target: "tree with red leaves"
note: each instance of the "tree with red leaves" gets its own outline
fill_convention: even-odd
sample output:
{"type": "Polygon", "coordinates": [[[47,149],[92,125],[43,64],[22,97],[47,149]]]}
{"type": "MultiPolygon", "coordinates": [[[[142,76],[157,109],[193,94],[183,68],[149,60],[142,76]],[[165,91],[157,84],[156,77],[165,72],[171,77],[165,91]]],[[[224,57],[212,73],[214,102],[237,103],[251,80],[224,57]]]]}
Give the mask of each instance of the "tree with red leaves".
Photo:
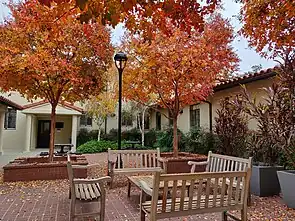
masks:
{"type": "Polygon", "coordinates": [[[238,60],[237,56],[230,45],[233,39],[233,30],[228,21],[223,19],[220,15],[215,15],[206,22],[204,32],[200,34],[199,32],[195,31],[189,34],[178,29],[176,27],[172,36],[168,37],[158,32],[153,42],[142,42],[140,38],[135,37],[131,37],[131,40],[126,42],[124,50],[128,51],[129,57],[129,63],[124,73],[124,96],[129,99],[145,104],[151,95],[156,96],[156,103],[162,107],[168,109],[170,117],[173,121],[174,140],[173,138],[174,157],[178,155],[177,119],[181,111],[185,106],[206,100],[207,96],[211,94],[214,86],[217,80],[223,78],[236,69],[238,60]]]}

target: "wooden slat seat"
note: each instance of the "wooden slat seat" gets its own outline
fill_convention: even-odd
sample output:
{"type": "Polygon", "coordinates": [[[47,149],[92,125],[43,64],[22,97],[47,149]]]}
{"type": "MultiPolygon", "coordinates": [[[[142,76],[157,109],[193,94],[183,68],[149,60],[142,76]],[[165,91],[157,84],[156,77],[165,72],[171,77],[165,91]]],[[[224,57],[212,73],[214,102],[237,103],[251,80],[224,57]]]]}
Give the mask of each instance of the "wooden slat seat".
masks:
{"type": "MultiPolygon", "coordinates": [[[[203,195],[201,198],[199,206],[198,203],[198,197],[194,196],[192,201],[191,208],[193,210],[197,209],[201,210],[202,209],[215,208],[222,211],[223,207],[232,206],[236,207],[237,210],[242,209],[243,203],[237,204],[233,201],[229,202],[228,200],[228,196],[223,197],[224,201],[222,206],[221,203],[221,195],[217,195],[215,199],[216,201],[213,205],[213,195],[209,196],[208,206],[206,208],[205,203],[206,199],[203,195]]],[[[175,207],[174,211],[171,210],[172,206],[172,201],[171,199],[167,199],[165,212],[167,213],[180,211],[180,203],[181,199],[177,198],[175,202],[175,207]]],[[[142,204],[143,208],[144,209],[146,213],[151,213],[151,207],[152,201],[146,201],[146,202],[142,204]]],[[[182,211],[186,211],[190,210],[189,205],[189,197],[185,197],[182,211]]],[[[162,200],[159,200],[157,206],[157,213],[163,213],[162,210],[162,204],[163,206],[162,200]]]]}
{"type": "Polygon", "coordinates": [[[95,183],[91,184],[74,184],[75,191],[76,197],[77,199],[82,200],[94,200],[98,199],[101,195],[100,191],[100,187],[98,183],[95,183]]]}
{"type": "Polygon", "coordinates": [[[77,165],[71,165],[70,155],[68,155],[67,167],[70,184],[70,221],[73,221],[76,217],[100,216],[100,221],[104,221],[106,195],[105,188],[106,182],[110,181],[110,177],[103,177],[96,179],[80,179],[74,178],[73,169],[85,168],[85,166],[77,165]],[[86,203],[94,201],[94,200],[100,202],[99,211],[95,211],[90,213],[81,213],[77,214],[75,211],[75,205],[77,200],[81,201],[86,203]]]}

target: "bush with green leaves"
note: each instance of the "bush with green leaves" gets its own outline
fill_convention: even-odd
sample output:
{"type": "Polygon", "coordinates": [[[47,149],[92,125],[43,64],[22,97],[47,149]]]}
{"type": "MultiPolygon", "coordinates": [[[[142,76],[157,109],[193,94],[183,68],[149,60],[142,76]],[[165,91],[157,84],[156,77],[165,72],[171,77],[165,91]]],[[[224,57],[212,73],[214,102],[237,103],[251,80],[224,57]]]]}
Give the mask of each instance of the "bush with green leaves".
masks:
{"type": "Polygon", "coordinates": [[[98,130],[92,130],[90,131],[85,128],[81,128],[78,134],[77,139],[77,146],[79,146],[89,141],[93,140],[97,140],[98,134],[98,130]]]}
{"type": "Polygon", "coordinates": [[[153,147],[154,147],[157,141],[157,131],[154,129],[153,129],[149,130],[149,131],[145,133],[144,146],[152,148],[153,147]]]}
{"type": "Polygon", "coordinates": [[[207,155],[209,151],[216,152],[219,145],[219,141],[217,135],[214,134],[201,128],[195,127],[194,127],[186,134],[185,151],[194,153],[203,154],[207,155]]]}
{"type": "Polygon", "coordinates": [[[115,141],[118,139],[118,130],[116,129],[111,129],[108,133],[101,135],[101,138],[102,140],[115,141]]]}
{"type": "Polygon", "coordinates": [[[122,140],[131,141],[140,141],[141,139],[141,134],[139,130],[135,128],[128,130],[126,130],[122,131],[122,140]]]}
{"type": "Polygon", "coordinates": [[[116,142],[108,141],[102,141],[104,140],[99,141],[95,140],[91,140],[81,145],[77,148],[77,152],[82,153],[96,153],[105,152],[109,149],[107,148],[116,149],[117,149],[117,145],[118,146],[116,142]]]}
{"type": "MultiPolygon", "coordinates": [[[[172,152],[173,150],[173,128],[167,128],[167,129],[163,131],[159,131],[157,134],[157,141],[155,145],[155,147],[159,147],[160,148],[162,152],[172,152]]],[[[179,137],[178,142],[178,146],[180,151],[184,151],[185,149],[185,141],[186,139],[184,134],[178,129],[178,135],[179,137]]]]}

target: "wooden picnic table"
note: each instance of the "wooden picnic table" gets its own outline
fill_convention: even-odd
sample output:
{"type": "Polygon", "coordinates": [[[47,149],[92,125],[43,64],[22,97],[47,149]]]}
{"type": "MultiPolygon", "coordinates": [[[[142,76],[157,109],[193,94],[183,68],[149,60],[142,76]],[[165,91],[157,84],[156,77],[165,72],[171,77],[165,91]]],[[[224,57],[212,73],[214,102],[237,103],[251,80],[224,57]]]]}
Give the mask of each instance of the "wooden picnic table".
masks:
{"type": "Polygon", "coordinates": [[[57,153],[62,154],[64,154],[71,150],[71,149],[73,146],[73,144],[55,144],[55,146],[54,144],[55,148],[60,148],[60,151],[57,151],[57,153]],[[68,151],[65,151],[64,148],[68,148],[68,151]]]}

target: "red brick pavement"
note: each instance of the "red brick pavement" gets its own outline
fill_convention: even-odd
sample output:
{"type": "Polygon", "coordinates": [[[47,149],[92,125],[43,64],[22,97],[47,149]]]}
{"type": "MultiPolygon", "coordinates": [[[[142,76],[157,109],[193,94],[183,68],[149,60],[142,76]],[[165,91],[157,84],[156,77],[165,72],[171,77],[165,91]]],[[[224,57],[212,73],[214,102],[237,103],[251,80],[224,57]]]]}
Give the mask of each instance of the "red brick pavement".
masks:
{"type": "MultiPolygon", "coordinates": [[[[56,181],[17,182],[15,183],[4,183],[0,180],[0,221],[68,221],[69,211],[68,186],[67,180],[58,180],[56,181]]],[[[139,192],[136,188],[132,188],[131,197],[127,199],[127,187],[123,184],[127,184],[119,177],[115,181],[119,187],[107,191],[106,210],[106,221],[132,221],[139,220],[139,192]]],[[[249,210],[249,220],[260,221],[260,220],[287,221],[295,221],[295,211],[287,209],[281,202],[280,197],[270,198],[262,198],[254,197],[254,204],[249,210]]],[[[169,219],[172,221],[180,220],[203,221],[217,221],[221,220],[220,214],[207,214],[183,218],[177,218],[169,219]]],[[[99,163],[106,166],[106,154],[87,155],[90,164],[99,163]]],[[[96,207],[98,205],[94,203],[89,206],[82,206],[77,209],[87,211],[96,207]]],[[[100,167],[96,174],[106,174],[106,169],[100,167]]],[[[77,219],[77,221],[90,221],[95,220],[92,218],[86,218],[82,219],[77,219]]]]}

